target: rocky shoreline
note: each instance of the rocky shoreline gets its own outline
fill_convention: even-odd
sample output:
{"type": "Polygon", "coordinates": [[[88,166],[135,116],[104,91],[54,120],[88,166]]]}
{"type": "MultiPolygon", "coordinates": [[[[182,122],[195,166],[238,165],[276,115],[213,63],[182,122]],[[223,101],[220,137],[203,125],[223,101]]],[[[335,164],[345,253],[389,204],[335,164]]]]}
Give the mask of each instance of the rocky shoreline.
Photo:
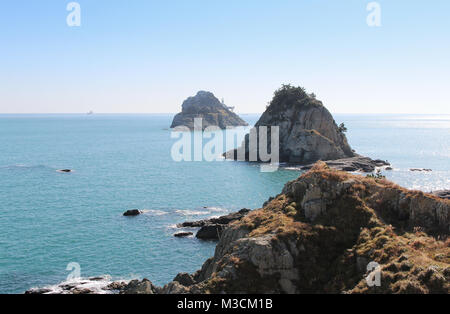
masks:
{"type": "MultiPolygon", "coordinates": [[[[329,167],[333,169],[338,170],[352,172],[359,172],[357,171],[368,173],[373,172],[379,168],[383,168],[389,171],[391,165],[389,162],[377,159],[378,160],[374,160],[368,157],[360,156],[353,157],[334,160],[330,160],[324,161],[327,165],[329,167]]],[[[308,165],[298,167],[301,170],[310,170],[315,164],[310,164],[308,165]]]]}
{"type": "MultiPolygon", "coordinates": [[[[261,209],[232,214],[211,220],[182,223],[180,227],[203,227],[217,224],[223,226],[214,256],[205,261],[201,269],[192,274],[180,273],[169,283],[161,287],[154,286],[149,279],[105,283],[100,293],[145,294],[257,293],[446,293],[450,293],[450,259],[448,237],[450,233],[450,201],[430,194],[405,189],[383,178],[360,176],[332,169],[320,161],[306,173],[286,184],[281,194],[267,201],[261,209]],[[376,263],[382,280],[379,286],[369,286],[365,277],[374,275],[374,270],[367,267],[372,263],[376,263]]],[[[89,290],[87,282],[82,285],[63,286],[56,289],[32,289],[26,293],[99,293],[98,290],[89,290]]]]}
{"type": "MultiPolygon", "coordinates": [[[[178,224],[177,225],[178,228],[200,228],[196,234],[196,238],[204,240],[219,240],[222,233],[229,224],[235,221],[237,221],[245,217],[250,211],[250,209],[246,209],[244,208],[237,212],[216,218],[205,219],[203,220],[186,222],[178,224]]],[[[191,232],[186,232],[187,236],[191,235],[191,232]]],[[[180,232],[173,235],[176,236],[180,236],[180,232]]]]}

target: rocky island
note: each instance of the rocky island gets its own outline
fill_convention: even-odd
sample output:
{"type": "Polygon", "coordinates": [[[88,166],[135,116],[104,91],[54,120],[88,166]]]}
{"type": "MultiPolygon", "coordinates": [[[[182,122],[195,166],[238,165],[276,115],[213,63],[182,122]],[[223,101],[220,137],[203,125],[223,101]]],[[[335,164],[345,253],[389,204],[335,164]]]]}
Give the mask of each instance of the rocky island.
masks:
{"type": "MultiPolygon", "coordinates": [[[[306,166],[303,170],[311,168],[313,163],[320,160],[325,161],[331,167],[347,171],[356,171],[373,172],[377,167],[390,165],[389,163],[379,160],[374,161],[369,158],[361,156],[355,153],[350,146],[345,135],[346,129],[344,124],[338,126],[330,113],[314,94],[307,94],[304,88],[284,85],[276,91],[270,104],[254,127],[258,131],[260,127],[279,126],[279,162],[306,166]]],[[[249,161],[250,150],[249,135],[247,135],[242,146],[236,150],[229,151],[223,155],[228,159],[237,159],[241,156],[245,156],[245,161],[249,161]],[[239,150],[244,150],[240,155],[239,150]]],[[[271,145],[270,136],[268,136],[267,147],[263,150],[270,151],[271,145]]],[[[259,150],[257,154],[259,161],[259,150]]]]}
{"type": "MultiPolygon", "coordinates": [[[[323,162],[318,162],[309,171],[293,181],[287,183],[281,193],[264,204],[263,208],[228,217],[215,223],[228,223],[221,232],[214,256],[206,261],[195,274],[179,273],[173,281],[162,287],[154,286],[149,279],[107,283],[103,289],[108,292],[138,294],[142,293],[157,294],[186,293],[190,294],[211,293],[309,293],[450,293],[450,243],[448,238],[450,231],[450,200],[439,198],[431,194],[405,189],[383,178],[358,175],[331,169],[323,162]],[[374,278],[379,274],[379,284],[368,285],[370,278],[374,278]]],[[[83,286],[65,288],[61,286],[58,291],[89,293],[83,286]]],[[[29,290],[28,293],[49,293],[46,289],[29,290]]],[[[198,226],[211,223],[202,221],[198,226]]]]}
{"type": "Polygon", "coordinates": [[[183,102],[182,107],[182,112],[177,114],[174,118],[172,123],[171,128],[182,127],[186,127],[193,131],[194,127],[194,118],[202,118],[202,130],[210,126],[216,126],[222,129],[226,129],[228,127],[247,126],[248,124],[223,103],[216,98],[213,93],[205,91],[199,91],[194,97],[190,97],[183,102]]]}

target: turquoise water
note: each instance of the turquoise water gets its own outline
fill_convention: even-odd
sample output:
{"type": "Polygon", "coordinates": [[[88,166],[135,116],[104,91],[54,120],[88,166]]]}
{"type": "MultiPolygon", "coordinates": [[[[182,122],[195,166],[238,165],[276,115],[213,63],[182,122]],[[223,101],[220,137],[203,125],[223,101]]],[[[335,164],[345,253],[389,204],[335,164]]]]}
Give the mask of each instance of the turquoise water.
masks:
{"type": "MultiPolygon", "coordinates": [[[[169,281],[179,272],[192,272],[198,269],[206,258],[212,256],[216,243],[198,241],[194,238],[174,239],[174,223],[218,215],[245,207],[256,208],[271,196],[278,194],[286,181],[296,178],[300,172],[286,169],[271,173],[262,173],[257,165],[237,162],[173,162],[170,153],[172,145],[176,140],[170,138],[169,126],[173,115],[0,115],[0,293],[22,292],[31,287],[49,285],[63,281],[70,272],[65,269],[69,262],[79,263],[83,277],[109,274],[116,278],[148,278],[159,285],[169,281]],[[145,209],[146,213],[138,217],[128,218],[122,216],[123,211],[134,208],[145,209]],[[75,169],[74,173],[60,173],[55,170],[64,168],[75,169]]],[[[388,177],[402,185],[427,191],[450,187],[450,116],[385,116],[337,115],[336,122],[346,122],[349,142],[361,154],[388,160],[394,165],[394,171],[386,173],[388,177]],[[410,172],[408,168],[433,168],[431,173],[410,172]]],[[[252,125],[257,119],[258,115],[242,115],[252,125]]]]}

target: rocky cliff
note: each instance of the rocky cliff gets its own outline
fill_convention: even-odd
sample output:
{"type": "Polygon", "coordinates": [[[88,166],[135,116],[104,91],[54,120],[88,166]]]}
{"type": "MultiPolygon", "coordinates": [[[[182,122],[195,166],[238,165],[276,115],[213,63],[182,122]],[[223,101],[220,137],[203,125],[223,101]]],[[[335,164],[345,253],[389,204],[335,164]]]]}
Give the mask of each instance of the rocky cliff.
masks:
{"type": "Polygon", "coordinates": [[[247,126],[248,124],[217,99],[211,92],[199,91],[196,96],[190,97],[183,102],[182,107],[182,112],[177,114],[174,118],[171,127],[172,128],[183,126],[193,130],[194,128],[194,118],[202,118],[202,128],[204,129],[210,126],[217,126],[222,129],[226,129],[228,127],[243,126],[247,126]]]}
{"type": "MultiPolygon", "coordinates": [[[[254,127],[257,131],[262,127],[279,126],[279,156],[280,162],[285,162],[305,165],[321,160],[326,161],[362,157],[354,153],[347,141],[345,134],[345,126],[338,126],[330,113],[324,106],[321,101],[317,100],[314,95],[307,94],[303,88],[287,85],[283,85],[283,87],[276,91],[270,104],[254,127]]],[[[240,150],[245,150],[244,154],[238,154],[238,150],[231,151],[223,155],[229,159],[237,159],[241,156],[245,156],[245,160],[249,161],[250,150],[248,134],[240,150]]],[[[271,141],[268,135],[268,148],[262,148],[264,152],[270,151],[271,141]]],[[[373,170],[374,166],[369,168],[373,170]]]]}
{"type": "Polygon", "coordinates": [[[154,287],[151,293],[450,293],[450,243],[448,238],[450,225],[450,201],[417,191],[407,190],[381,178],[358,176],[330,169],[325,163],[318,163],[310,171],[294,181],[287,183],[281,194],[267,202],[263,208],[251,212],[241,220],[233,222],[222,234],[213,257],[205,262],[201,270],[193,274],[179,274],[174,281],[162,288],[154,287]],[[365,278],[376,273],[368,271],[368,264],[374,262],[380,266],[373,271],[380,271],[380,286],[369,287],[365,278]]]}

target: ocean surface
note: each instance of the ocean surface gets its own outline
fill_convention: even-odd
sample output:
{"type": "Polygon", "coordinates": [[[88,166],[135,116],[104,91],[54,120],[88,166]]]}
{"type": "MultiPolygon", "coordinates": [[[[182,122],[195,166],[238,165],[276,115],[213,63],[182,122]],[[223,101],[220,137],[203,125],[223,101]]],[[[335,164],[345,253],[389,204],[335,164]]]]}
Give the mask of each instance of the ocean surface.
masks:
{"type": "MultiPolygon", "coordinates": [[[[0,293],[20,293],[32,287],[48,286],[65,281],[72,270],[66,267],[71,263],[78,263],[82,277],[110,274],[115,279],[148,278],[159,285],[169,282],[179,272],[194,272],[214,253],[215,243],[198,241],[194,238],[177,239],[173,237],[176,223],[221,215],[243,208],[259,208],[266,199],[279,193],[286,182],[299,176],[300,171],[285,169],[270,173],[262,172],[257,164],[224,161],[176,162],[171,158],[171,149],[177,139],[171,138],[170,125],[173,115],[95,115],[0,115],[0,293]],[[131,218],[123,217],[123,211],[135,208],[146,210],[143,215],[131,218]],[[59,173],[57,169],[73,169],[74,173],[59,173]]],[[[406,187],[428,191],[450,188],[450,116],[408,115],[335,115],[336,122],[345,122],[349,143],[359,154],[390,161],[395,169],[384,173],[389,179],[406,187]],[[410,172],[409,168],[431,168],[433,172],[410,172]]],[[[256,122],[260,115],[242,115],[251,125],[256,122]]]]}

